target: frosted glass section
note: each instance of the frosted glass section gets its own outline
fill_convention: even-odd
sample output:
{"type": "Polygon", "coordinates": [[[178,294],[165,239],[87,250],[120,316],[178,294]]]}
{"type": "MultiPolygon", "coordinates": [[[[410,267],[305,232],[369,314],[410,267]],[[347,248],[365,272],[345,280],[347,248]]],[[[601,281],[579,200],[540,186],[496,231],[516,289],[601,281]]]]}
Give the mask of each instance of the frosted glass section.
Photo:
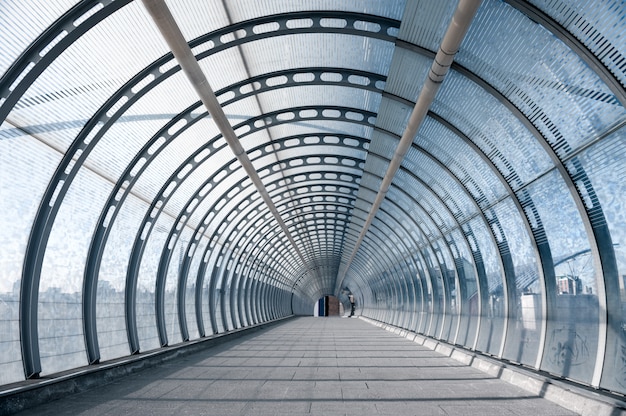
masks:
{"type": "Polygon", "coordinates": [[[432,59],[428,58],[421,54],[409,50],[405,48],[395,48],[393,58],[390,65],[388,79],[386,83],[385,91],[411,101],[416,102],[423,83],[426,79],[429,70],[432,64],[432,59]]]}
{"type": "Polygon", "coordinates": [[[169,231],[173,225],[173,218],[162,214],[153,226],[152,231],[144,244],[144,250],[140,259],[140,266],[137,279],[136,310],[137,328],[141,351],[151,350],[160,346],[156,325],[156,318],[155,307],[156,297],[155,293],[156,289],[156,281],[157,271],[161,253],[163,246],[167,244],[167,236],[169,231]]]}
{"type": "Polygon", "coordinates": [[[398,37],[411,43],[417,44],[432,51],[436,51],[441,43],[443,37],[456,7],[456,2],[453,0],[446,0],[437,2],[407,2],[406,8],[403,16],[403,20],[398,37]]]}
{"type": "MultiPolygon", "coordinates": [[[[471,70],[501,91],[533,121],[561,156],[566,156],[595,137],[618,119],[624,117],[626,113],[608,88],[582,59],[544,28],[503,2],[484,2],[455,60],[471,70]]],[[[583,24],[586,32],[590,29],[587,24],[583,24]]]]}
{"type": "Polygon", "coordinates": [[[493,170],[470,145],[432,118],[426,118],[415,141],[422,148],[434,156],[443,164],[461,181],[471,194],[473,198],[481,207],[485,208],[495,202],[506,194],[506,189],[493,170]]]}
{"type": "Polygon", "coordinates": [[[39,287],[38,318],[39,344],[42,368],[42,374],[54,373],[87,364],[83,334],[82,311],[83,281],[86,256],[94,226],[98,218],[100,209],[112,188],[110,183],[92,171],[83,168],[79,172],[65,197],[55,220],[46,249],[46,254],[43,261],[39,287]]]}
{"type": "Polygon", "coordinates": [[[626,12],[620,0],[612,0],[593,3],[583,0],[569,1],[557,0],[535,0],[530,1],[562,25],[597,56],[610,70],[613,75],[624,85],[626,84],[626,75],[622,69],[626,50],[623,36],[622,25],[626,12]]]}
{"type": "MultiPolygon", "coordinates": [[[[626,130],[622,128],[601,142],[588,149],[579,156],[579,160],[589,179],[596,193],[597,201],[601,207],[608,227],[610,231],[610,238],[613,245],[617,267],[617,281],[607,281],[610,277],[605,273],[606,285],[610,292],[608,297],[618,300],[618,307],[610,306],[609,315],[609,336],[601,386],[613,391],[626,392],[626,369],[625,365],[626,339],[626,209],[626,130]]],[[[589,265],[579,264],[578,267],[589,267],[589,265]]]]}
{"type": "Polygon", "coordinates": [[[495,245],[488,229],[484,222],[480,218],[475,218],[469,222],[469,228],[473,234],[474,238],[470,239],[470,245],[473,250],[477,250],[481,252],[486,274],[486,282],[487,287],[481,287],[481,290],[487,290],[486,296],[482,298],[487,299],[487,303],[482,305],[482,313],[478,341],[476,349],[496,355],[500,353],[501,342],[503,335],[504,321],[506,310],[506,305],[505,294],[503,284],[504,273],[501,264],[500,255],[495,245]]]}
{"type": "Polygon", "coordinates": [[[508,290],[514,295],[509,300],[512,304],[510,309],[514,311],[510,317],[504,353],[504,357],[512,361],[525,364],[531,366],[535,365],[538,352],[541,332],[541,324],[544,319],[542,308],[544,293],[544,283],[540,280],[536,254],[531,241],[520,214],[511,199],[507,198],[496,206],[494,210],[504,235],[502,236],[498,227],[493,227],[497,237],[502,241],[505,237],[508,246],[515,272],[515,287],[508,290]]]}
{"type": "Polygon", "coordinates": [[[471,139],[484,153],[489,155],[493,162],[506,178],[510,178],[514,188],[534,179],[552,167],[552,162],[539,143],[513,114],[507,109],[494,97],[478,86],[454,71],[450,71],[433,104],[431,110],[449,121],[471,139]]]}
{"type": "Polygon", "coordinates": [[[36,125],[63,122],[82,126],[109,97],[129,79],[154,60],[165,53],[164,42],[150,21],[143,16],[142,7],[139,3],[131,3],[86,33],[63,52],[37,79],[11,112],[10,117],[15,123],[25,127],[36,125]]]}
{"type": "Polygon", "coordinates": [[[444,292],[445,312],[445,320],[439,338],[452,342],[455,336],[459,312],[459,302],[456,281],[456,269],[449,252],[446,242],[442,239],[438,239],[433,245],[438,262],[441,266],[442,280],[444,292]]]}
{"type": "Polygon", "coordinates": [[[465,237],[459,229],[456,229],[446,236],[447,243],[452,251],[458,272],[459,286],[457,293],[457,301],[460,318],[459,329],[453,342],[457,344],[469,347],[473,346],[477,330],[479,317],[478,304],[478,280],[475,268],[474,259],[470,251],[465,237]]]}
{"type": "Polygon", "coordinates": [[[444,201],[449,201],[449,208],[458,221],[464,221],[472,216],[476,213],[477,209],[476,205],[472,202],[467,193],[444,169],[423,153],[414,148],[410,148],[401,166],[414,173],[432,189],[444,201]]]}
{"type": "Polygon", "coordinates": [[[15,59],[50,25],[77,2],[73,0],[52,2],[48,0],[7,0],[0,3],[0,77],[8,69],[15,59]]]}
{"type": "Polygon", "coordinates": [[[425,268],[430,278],[430,284],[429,288],[432,295],[432,306],[430,311],[429,322],[426,328],[426,334],[430,336],[437,337],[441,332],[443,325],[444,301],[444,293],[441,269],[442,265],[437,262],[437,259],[430,247],[426,247],[420,250],[425,262],[425,268]]]}
{"type": "MultiPolygon", "coordinates": [[[[182,342],[181,330],[179,321],[178,304],[178,288],[180,275],[180,271],[188,244],[191,238],[193,230],[186,226],[180,233],[181,235],[172,250],[165,283],[165,296],[164,300],[165,322],[166,329],[169,345],[182,342]]],[[[192,308],[190,312],[196,311],[192,308]]],[[[196,295],[192,295],[193,300],[196,295]]],[[[197,325],[193,325],[195,326],[197,331],[197,325]]]]}
{"type": "MultiPolygon", "coordinates": [[[[295,107],[318,106],[335,106],[351,108],[373,112],[377,111],[381,101],[381,97],[380,93],[358,88],[354,88],[341,86],[321,85],[311,85],[309,86],[296,86],[263,92],[257,95],[262,104],[262,108],[266,112],[278,111],[295,107]]],[[[330,118],[335,118],[341,116],[340,112],[335,109],[328,109],[324,114],[330,118]]],[[[353,116],[359,122],[360,120],[355,113],[353,116]]]]}
{"type": "MultiPolygon", "coordinates": [[[[201,238],[194,243],[195,248],[193,252],[190,252],[192,258],[187,279],[187,289],[185,299],[185,307],[187,327],[189,334],[190,340],[192,340],[200,337],[196,312],[196,293],[198,273],[198,269],[202,260],[202,254],[204,251],[208,242],[207,238],[201,238]]],[[[207,329],[207,325],[210,325],[210,321],[203,321],[205,332],[207,329]]]]}
{"type": "Polygon", "coordinates": [[[309,33],[310,34],[289,35],[259,40],[242,46],[245,56],[250,58],[249,62],[252,76],[292,68],[324,67],[335,68],[346,68],[382,74],[386,74],[388,66],[393,55],[394,47],[393,43],[384,40],[350,35],[337,34],[309,33]]]}
{"type": "Polygon", "coordinates": [[[541,369],[583,382],[590,383],[594,368],[598,341],[598,292],[595,271],[589,243],[582,221],[566,185],[558,173],[553,171],[528,188],[544,226],[553,257],[556,282],[548,282],[548,305],[554,304],[552,310],[548,308],[548,331],[541,369]]]}
{"type": "Polygon", "coordinates": [[[18,139],[6,137],[12,129],[6,122],[0,132],[0,205],[0,224],[2,231],[0,238],[3,253],[0,257],[0,307],[2,311],[0,318],[0,385],[23,380],[24,376],[21,354],[19,326],[19,300],[22,270],[26,246],[40,199],[61,156],[45,144],[29,136],[25,136],[18,139]]]}
{"type": "Polygon", "coordinates": [[[130,254],[134,240],[135,234],[128,230],[136,230],[148,206],[145,201],[131,194],[122,206],[115,222],[109,225],[111,229],[107,243],[104,249],[98,280],[96,312],[98,334],[98,338],[102,360],[113,359],[130,354],[128,343],[125,314],[125,294],[127,270],[130,254]]]}

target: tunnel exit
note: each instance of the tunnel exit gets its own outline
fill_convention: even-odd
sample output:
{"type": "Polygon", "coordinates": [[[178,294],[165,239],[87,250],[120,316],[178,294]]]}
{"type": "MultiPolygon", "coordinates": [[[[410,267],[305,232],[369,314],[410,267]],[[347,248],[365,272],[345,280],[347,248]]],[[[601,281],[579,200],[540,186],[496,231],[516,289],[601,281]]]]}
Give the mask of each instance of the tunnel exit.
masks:
{"type": "Polygon", "coordinates": [[[314,309],[314,316],[318,317],[337,316],[342,315],[343,309],[343,305],[340,303],[338,298],[334,296],[324,296],[319,299],[315,304],[314,309]]]}

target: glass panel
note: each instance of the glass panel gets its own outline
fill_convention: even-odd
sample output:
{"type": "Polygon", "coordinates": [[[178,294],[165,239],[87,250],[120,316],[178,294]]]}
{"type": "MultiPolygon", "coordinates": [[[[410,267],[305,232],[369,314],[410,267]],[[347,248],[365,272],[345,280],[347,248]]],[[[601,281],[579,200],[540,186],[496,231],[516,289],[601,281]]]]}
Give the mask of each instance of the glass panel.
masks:
{"type": "MultiPolygon", "coordinates": [[[[455,60],[471,70],[501,91],[519,108],[526,114],[553,145],[557,153],[564,157],[594,138],[617,120],[624,117],[626,113],[607,87],[583,60],[564,44],[543,27],[503,2],[484,2],[455,60]]],[[[581,22],[587,35],[596,38],[599,34],[590,35],[592,28],[581,22]]],[[[594,4],[593,8],[597,10],[603,9],[594,4]]],[[[570,11],[577,6],[569,5],[570,11]]]]}
{"type": "Polygon", "coordinates": [[[462,221],[470,217],[475,214],[477,210],[476,206],[469,198],[466,192],[450,175],[450,174],[423,153],[412,148],[407,152],[407,156],[404,160],[402,166],[408,170],[415,173],[423,181],[446,202],[450,201],[448,207],[457,219],[457,221],[462,221]]]}
{"type": "Polygon", "coordinates": [[[589,2],[585,0],[533,0],[532,3],[552,16],[556,21],[562,25],[588,48],[610,69],[611,73],[621,81],[622,85],[626,85],[626,75],[621,68],[626,50],[623,39],[622,23],[626,12],[620,0],[607,0],[600,2],[589,2]]]}
{"type": "Polygon", "coordinates": [[[130,354],[125,317],[125,293],[127,269],[130,253],[135,235],[131,230],[136,230],[148,206],[146,202],[131,194],[120,208],[116,221],[109,225],[111,229],[103,254],[99,275],[96,302],[96,318],[98,334],[98,339],[102,361],[118,358],[130,354]]]}
{"type": "Polygon", "coordinates": [[[422,255],[426,262],[426,266],[431,283],[432,299],[433,304],[431,316],[429,318],[429,323],[426,330],[426,334],[433,337],[437,337],[441,332],[443,326],[444,300],[443,278],[441,272],[441,266],[438,262],[436,257],[429,246],[421,249],[422,255]]]}
{"type": "Polygon", "coordinates": [[[548,288],[554,288],[548,292],[548,330],[542,365],[543,370],[562,375],[569,378],[589,383],[594,369],[598,340],[598,303],[595,271],[589,244],[582,221],[566,185],[559,174],[554,171],[532,184],[528,189],[543,223],[551,250],[555,268],[556,282],[546,282],[548,288]]]}
{"type": "Polygon", "coordinates": [[[452,250],[455,260],[459,276],[459,287],[457,297],[459,304],[460,321],[459,330],[454,343],[465,346],[469,348],[473,347],[479,320],[478,305],[478,280],[475,269],[474,259],[470,252],[465,238],[459,229],[455,229],[447,236],[448,244],[452,250]]]}
{"type": "Polygon", "coordinates": [[[110,183],[93,171],[83,168],[79,172],[64,199],[51,232],[42,266],[41,277],[39,288],[38,319],[39,341],[42,369],[42,374],[54,373],[87,364],[83,332],[82,310],[83,280],[87,248],[90,243],[94,226],[99,216],[100,210],[112,188],[110,183]]]}
{"type": "Polygon", "coordinates": [[[395,48],[394,54],[389,70],[388,80],[385,87],[385,91],[413,102],[417,100],[422,84],[425,79],[432,64],[432,60],[422,55],[403,48],[395,48]]]}
{"type": "MultiPolygon", "coordinates": [[[[41,74],[14,108],[9,116],[12,122],[27,129],[39,126],[58,126],[80,128],[110,96],[130,78],[166,52],[165,43],[150,20],[146,18],[143,6],[138,3],[131,3],[87,32],[68,48],[41,74]]],[[[65,137],[58,135],[59,147],[65,148],[73,136],[65,137]]]]}
{"type": "MultiPolygon", "coordinates": [[[[200,334],[198,328],[196,312],[196,293],[198,270],[205,249],[208,242],[207,238],[202,237],[197,241],[195,251],[191,254],[193,255],[187,278],[187,290],[185,300],[186,308],[185,308],[187,324],[190,340],[199,338],[200,334]]],[[[205,332],[212,333],[209,320],[203,322],[205,332]]]]}
{"type": "Polygon", "coordinates": [[[47,0],[7,0],[0,3],[0,77],[9,68],[14,61],[32,41],[67,10],[77,2],[73,0],[51,2],[47,0]]]}
{"type": "MultiPolygon", "coordinates": [[[[178,309],[178,286],[181,266],[182,266],[184,254],[193,231],[188,226],[182,230],[181,235],[172,251],[166,279],[164,307],[165,313],[165,321],[169,345],[183,341],[182,340],[180,329],[178,309]]],[[[195,299],[195,295],[192,295],[192,299],[195,299]]],[[[195,308],[190,311],[195,311],[195,308]]],[[[197,330],[197,325],[193,325],[195,326],[197,330]]]]}
{"type": "MultiPolygon", "coordinates": [[[[610,233],[616,260],[618,281],[606,282],[609,298],[615,299],[618,295],[612,291],[619,292],[619,308],[609,310],[609,336],[601,386],[612,391],[626,392],[626,218],[624,214],[626,206],[626,129],[623,128],[599,143],[588,149],[580,155],[579,160],[595,190],[597,199],[603,211],[610,233]]],[[[575,262],[574,266],[581,268],[591,266],[575,262]]],[[[587,199],[587,203],[593,203],[587,199]]]]}
{"type": "MultiPolygon", "coordinates": [[[[243,45],[242,49],[251,68],[251,76],[289,68],[327,67],[332,68],[357,68],[363,71],[381,74],[386,74],[389,63],[393,55],[394,46],[391,42],[374,38],[340,34],[308,33],[310,34],[280,36],[263,39],[243,45]]],[[[322,98],[318,92],[315,96],[322,98]]],[[[307,79],[303,77],[298,79],[307,79]]]]}
{"type": "Polygon", "coordinates": [[[453,342],[456,332],[458,320],[458,304],[456,278],[456,269],[449,253],[447,245],[443,239],[439,239],[432,243],[441,268],[443,286],[445,297],[445,320],[439,338],[448,341],[453,342]]]}
{"type": "Polygon", "coordinates": [[[487,300],[487,303],[482,305],[482,312],[478,343],[476,349],[480,351],[484,351],[497,356],[500,352],[501,340],[503,336],[504,320],[506,309],[506,302],[503,287],[503,278],[504,274],[501,265],[500,256],[495,246],[491,235],[485,223],[480,218],[476,218],[468,222],[477,244],[477,249],[481,252],[486,274],[487,282],[487,288],[481,287],[481,290],[487,290],[487,294],[482,298],[487,300]]]}
{"type": "Polygon", "coordinates": [[[403,23],[399,34],[399,38],[424,47],[435,52],[438,49],[449,22],[455,9],[456,3],[450,0],[437,2],[407,2],[407,4],[403,18],[403,23]]]}
{"type": "Polygon", "coordinates": [[[2,231],[0,235],[0,245],[2,249],[0,276],[0,329],[0,385],[23,380],[24,376],[21,353],[19,326],[19,300],[24,256],[34,217],[37,211],[39,201],[55,168],[60,160],[60,155],[45,144],[29,136],[13,137],[17,130],[5,123],[0,131],[0,195],[0,223],[2,231]]]}
{"type": "Polygon", "coordinates": [[[167,236],[169,231],[173,225],[173,218],[166,215],[161,215],[153,226],[140,259],[140,265],[137,283],[137,291],[136,310],[137,328],[141,352],[160,347],[160,341],[158,335],[156,324],[156,313],[155,309],[156,297],[156,277],[161,253],[163,246],[167,244],[167,236]]]}
{"type": "Polygon", "coordinates": [[[496,206],[494,210],[507,242],[515,271],[515,289],[508,288],[515,291],[515,297],[508,301],[516,303],[510,307],[515,309],[514,315],[509,324],[503,357],[513,361],[531,366],[535,365],[538,352],[541,333],[541,323],[545,318],[542,311],[542,305],[544,293],[544,284],[540,280],[536,254],[519,212],[511,199],[507,198],[496,206]]]}
{"type": "Polygon", "coordinates": [[[415,142],[427,151],[432,154],[452,172],[465,186],[479,205],[484,208],[494,203],[506,194],[505,188],[489,166],[466,142],[432,118],[426,118],[415,142]]]}
{"type": "Polygon", "coordinates": [[[520,184],[527,183],[549,169],[553,163],[537,141],[514,115],[497,100],[483,89],[455,71],[450,71],[433,104],[431,110],[448,120],[465,134],[481,148],[484,153],[490,156],[493,162],[505,177],[511,178],[513,188],[517,188],[520,184]]]}

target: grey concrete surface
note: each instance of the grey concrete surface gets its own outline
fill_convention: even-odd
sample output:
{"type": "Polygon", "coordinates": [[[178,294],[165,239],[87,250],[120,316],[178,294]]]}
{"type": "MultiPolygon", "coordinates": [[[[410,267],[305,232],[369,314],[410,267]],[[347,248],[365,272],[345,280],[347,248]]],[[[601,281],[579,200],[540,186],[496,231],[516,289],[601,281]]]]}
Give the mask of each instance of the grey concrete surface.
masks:
{"type": "Polygon", "coordinates": [[[147,369],[104,386],[26,410],[17,414],[51,416],[74,415],[283,415],[567,415],[576,414],[540,397],[467,365],[358,319],[338,318],[297,318],[241,337],[205,351],[147,369]]]}

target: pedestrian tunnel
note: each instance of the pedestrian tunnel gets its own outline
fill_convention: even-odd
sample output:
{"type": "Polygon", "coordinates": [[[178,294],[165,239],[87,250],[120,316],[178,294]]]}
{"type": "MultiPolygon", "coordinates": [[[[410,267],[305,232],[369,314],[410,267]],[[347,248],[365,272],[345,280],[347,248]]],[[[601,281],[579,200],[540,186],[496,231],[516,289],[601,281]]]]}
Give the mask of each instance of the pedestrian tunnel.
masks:
{"type": "Polygon", "coordinates": [[[621,1],[449,0],[433,2],[364,0],[359,2],[97,0],[69,1],[0,1],[0,388],[7,392],[24,385],[192,344],[297,315],[355,316],[473,352],[608,395],[626,395],[626,63],[625,8],[621,1]]]}

